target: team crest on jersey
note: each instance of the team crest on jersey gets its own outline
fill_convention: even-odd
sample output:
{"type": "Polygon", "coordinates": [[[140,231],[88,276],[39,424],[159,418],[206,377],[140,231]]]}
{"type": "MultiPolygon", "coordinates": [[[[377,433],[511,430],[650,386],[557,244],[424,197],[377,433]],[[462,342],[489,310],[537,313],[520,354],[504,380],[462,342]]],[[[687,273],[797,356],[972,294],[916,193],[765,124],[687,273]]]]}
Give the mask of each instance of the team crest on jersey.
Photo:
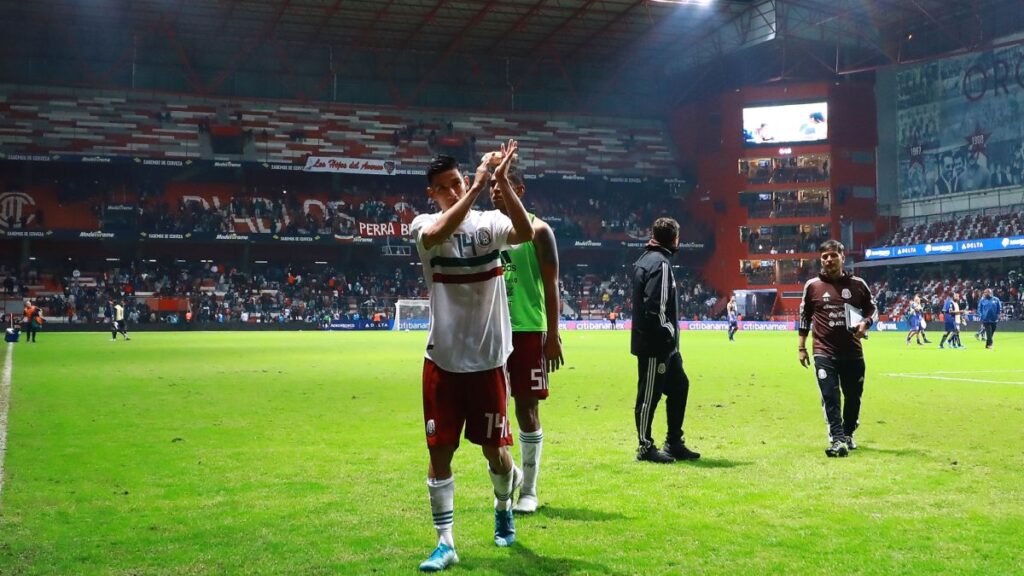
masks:
{"type": "Polygon", "coordinates": [[[852,297],[851,291],[847,288],[842,289],[842,294],[841,294],[844,299],[848,299],[852,297]]]}
{"type": "Polygon", "coordinates": [[[492,238],[491,231],[487,229],[480,229],[477,233],[477,241],[480,246],[487,246],[491,244],[492,238]]]}
{"type": "Polygon", "coordinates": [[[436,427],[434,419],[429,419],[426,424],[426,435],[429,437],[433,437],[436,433],[436,427]]]}
{"type": "Polygon", "coordinates": [[[824,292],[823,297],[822,295],[823,300],[828,301],[830,300],[830,293],[828,292],[824,292]]]}
{"type": "Polygon", "coordinates": [[[657,367],[657,373],[660,374],[665,374],[666,372],[666,364],[662,363],[659,363],[657,367]]]}

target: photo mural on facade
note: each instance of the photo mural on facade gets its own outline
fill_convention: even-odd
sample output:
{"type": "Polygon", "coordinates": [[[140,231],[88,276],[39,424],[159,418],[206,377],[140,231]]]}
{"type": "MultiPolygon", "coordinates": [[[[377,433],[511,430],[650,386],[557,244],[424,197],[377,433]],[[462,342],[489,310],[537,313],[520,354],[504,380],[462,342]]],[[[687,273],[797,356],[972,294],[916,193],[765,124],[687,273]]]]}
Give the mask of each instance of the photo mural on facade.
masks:
{"type": "Polygon", "coordinates": [[[1024,106],[1024,46],[1014,46],[908,67],[897,74],[897,122],[899,153],[899,188],[902,201],[1020,185],[1024,182],[1024,123],[1021,119],[1021,111],[1024,106]]]}

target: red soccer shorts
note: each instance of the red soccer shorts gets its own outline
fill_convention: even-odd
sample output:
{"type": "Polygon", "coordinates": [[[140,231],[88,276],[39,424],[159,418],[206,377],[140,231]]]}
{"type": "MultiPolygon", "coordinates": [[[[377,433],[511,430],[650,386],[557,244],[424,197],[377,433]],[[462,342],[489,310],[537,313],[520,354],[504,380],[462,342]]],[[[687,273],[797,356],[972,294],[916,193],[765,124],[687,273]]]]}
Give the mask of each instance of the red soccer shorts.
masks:
{"type": "Polygon", "coordinates": [[[465,423],[465,438],[475,444],[485,446],[511,446],[513,441],[507,416],[508,388],[504,367],[472,373],[453,373],[442,369],[429,359],[425,359],[422,377],[424,420],[428,446],[449,445],[457,446],[465,423]]]}
{"type": "Polygon", "coordinates": [[[546,399],[549,394],[547,372],[545,364],[544,347],[546,332],[513,332],[513,351],[506,364],[509,375],[512,395],[516,398],[529,398],[546,399]]]}

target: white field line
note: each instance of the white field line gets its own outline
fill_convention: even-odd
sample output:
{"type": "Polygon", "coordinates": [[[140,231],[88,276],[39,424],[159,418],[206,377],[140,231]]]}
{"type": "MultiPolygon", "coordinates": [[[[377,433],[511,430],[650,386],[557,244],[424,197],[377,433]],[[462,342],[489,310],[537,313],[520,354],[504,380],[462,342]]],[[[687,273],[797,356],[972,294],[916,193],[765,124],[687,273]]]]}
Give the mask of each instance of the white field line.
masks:
{"type": "Polygon", "coordinates": [[[1007,381],[983,379],[952,377],[938,375],[939,373],[927,374],[905,373],[886,373],[885,376],[900,378],[953,381],[979,383],[999,384],[1020,385],[1024,385],[1024,381],[1007,381]]]}
{"type": "Polygon", "coordinates": [[[4,478],[4,465],[6,452],[9,406],[11,382],[13,363],[13,355],[14,345],[9,343],[6,346],[7,350],[2,375],[2,379],[0,379],[0,497],[2,493],[4,478]]]}
{"type": "Polygon", "coordinates": [[[999,370],[979,370],[957,371],[937,371],[925,373],[920,374],[968,374],[1005,373],[1024,373],[1024,370],[1018,369],[1003,369],[999,370]]]}

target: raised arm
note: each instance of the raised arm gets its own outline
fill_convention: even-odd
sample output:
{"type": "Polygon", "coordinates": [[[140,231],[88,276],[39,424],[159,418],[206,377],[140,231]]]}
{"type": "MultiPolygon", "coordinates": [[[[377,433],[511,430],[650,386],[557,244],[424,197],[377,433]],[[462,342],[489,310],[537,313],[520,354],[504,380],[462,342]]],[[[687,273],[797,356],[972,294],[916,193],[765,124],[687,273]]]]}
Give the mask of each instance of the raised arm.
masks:
{"type": "Polygon", "coordinates": [[[443,211],[440,217],[421,233],[421,237],[424,248],[430,249],[442,243],[450,237],[464,220],[483,189],[488,180],[490,166],[497,161],[500,153],[496,152],[489,152],[482,157],[480,164],[477,168],[472,185],[463,196],[456,201],[449,209],[443,211]]]}
{"type": "Polygon", "coordinates": [[[505,203],[507,214],[513,225],[513,230],[509,233],[507,243],[515,245],[533,240],[535,232],[528,215],[521,201],[515,192],[508,178],[508,169],[518,150],[518,144],[514,139],[510,139],[507,145],[502,146],[501,155],[501,162],[495,171],[495,177],[505,203]]]}

